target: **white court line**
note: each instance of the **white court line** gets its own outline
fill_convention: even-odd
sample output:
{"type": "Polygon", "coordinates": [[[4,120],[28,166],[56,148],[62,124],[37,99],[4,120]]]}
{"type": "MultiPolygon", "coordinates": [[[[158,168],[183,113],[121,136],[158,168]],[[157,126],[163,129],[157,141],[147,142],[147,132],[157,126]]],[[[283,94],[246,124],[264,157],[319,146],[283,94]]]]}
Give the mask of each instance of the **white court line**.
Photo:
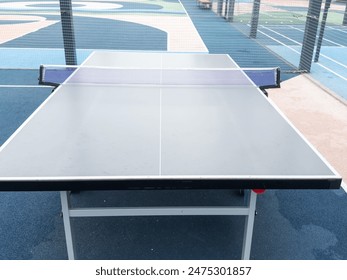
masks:
{"type": "Polygon", "coordinates": [[[203,43],[204,46],[208,54],[209,52],[209,51],[201,37],[192,20],[184,6],[181,2],[180,0],[177,1],[180,3],[180,4],[185,13],[191,24],[195,30],[197,34],[200,38],[203,43]]]}
{"type": "MultiPolygon", "coordinates": [[[[23,129],[35,116],[43,107],[45,107],[48,102],[56,95],[59,90],[56,90],[45,99],[36,109],[26,120],[22,123],[10,137],[0,146],[0,152],[2,152],[11,142],[23,129]]],[[[75,71],[63,84],[73,76],[78,71],[75,71]]],[[[81,64],[83,65],[89,58],[90,60],[91,55],[81,64]]]]}
{"type": "Polygon", "coordinates": [[[339,29],[329,26],[327,26],[327,28],[337,31],[344,33],[347,33],[347,31],[339,29]]]}
{"type": "MultiPolygon", "coordinates": [[[[301,53],[293,48],[274,38],[264,32],[263,32],[260,30],[257,31],[268,37],[274,41],[277,42],[283,46],[287,47],[288,48],[296,53],[300,55],[301,53]]],[[[320,63],[315,63],[315,65],[321,66],[323,68],[327,70],[338,77],[346,81],[347,81],[347,78],[337,73],[331,69],[325,66],[320,63]]],[[[327,58],[331,60],[333,60],[333,59],[326,57],[327,58]]],[[[338,64],[340,64],[339,62],[338,64]]],[[[345,66],[344,64],[343,66],[345,66]]]]}
{"type": "Polygon", "coordinates": [[[23,129],[32,119],[49,101],[51,99],[54,97],[57,91],[56,91],[49,95],[48,98],[38,107],[37,107],[35,111],[24,121],[10,137],[0,146],[0,152],[2,152],[16,136],[16,135],[20,133],[23,129]]]}
{"type": "MultiPolygon", "coordinates": [[[[328,39],[324,38],[322,39],[324,40],[331,43],[335,44],[336,46],[343,47],[347,47],[345,46],[340,44],[328,39]]],[[[293,29],[297,30],[301,32],[304,32],[304,30],[302,30],[302,29],[291,26],[287,26],[293,29]]]]}
{"type": "Polygon", "coordinates": [[[293,48],[274,38],[273,37],[258,29],[258,33],[259,32],[265,36],[270,38],[272,40],[288,48],[298,54],[300,54],[300,52],[293,48]]]}
{"type": "MultiPolygon", "coordinates": [[[[270,28],[273,27],[277,29],[275,30],[283,29],[287,30],[288,28],[288,27],[301,32],[304,32],[304,29],[298,28],[291,25],[275,26],[277,25],[268,25],[266,26],[262,25],[262,27],[263,27],[270,30],[275,33],[277,32],[270,28]]],[[[322,39],[326,41],[327,41],[340,47],[347,47],[344,45],[340,44],[328,39],[324,38],[322,39]]],[[[287,37],[287,39],[291,40],[296,42],[296,41],[291,39],[287,37]]],[[[281,34],[280,34],[278,35],[285,36],[281,34]]],[[[346,33],[347,33],[347,32],[343,32],[346,33]]],[[[337,28],[336,30],[338,30],[337,28]]]]}
{"type": "Polygon", "coordinates": [[[347,81],[347,78],[335,72],[329,68],[325,66],[320,63],[317,63],[317,65],[318,65],[325,69],[334,74],[340,78],[346,81],[347,81]]]}
{"type": "Polygon", "coordinates": [[[270,31],[281,36],[290,41],[295,42],[293,43],[297,44],[301,46],[301,43],[286,36],[274,30],[264,26],[265,25],[260,25],[261,27],[270,31]]]}
{"type": "MultiPolygon", "coordinates": [[[[272,32],[277,34],[299,45],[299,46],[303,46],[302,45],[301,43],[286,36],[282,34],[271,29],[261,25],[261,27],[262,27],[271,31],[272,32]]],[[[321,54],[321,56],[341,66],[345,68],[347,68],[347,65],[344,64],[329,57],[323,54],[321,54]]],[[[330,68],[324,67],[325,69],[329,69],[330,68]]],[[[271,36],[267,35],[267,36],[272,38],[271,36]]],[[[297,28],[292,27],[292,28],[297,29],[297,28]]],[[[279,42],[278,40],[277,42],[279,42]]],[[[332,69],[331,71],[333,71],[332,69]]]]}
{"type": "Polygon", "coordinates": [[[340,44],[328,39],[324,38],[322,39],[324,40],[331,43],[337,45],[335,46],[343,47],[347,47],[345,46],[340,44]]]}
{"type": "MultiPolygon", "coordinates": [[[[347,68],[347,65],[344,64],[328,56],[321,53],[320,52],[320,56],[321,56],[341,66],[345,68],[347,68]]],[[[291,28],[296,29],[300,31],[305,32],[297,28],[291,26],[291,28]]],[[[345,48],[345,46],[342,45],[340,46],[345,48]]],[[[301,43],[300,45],[302,45],[301,43]]]]}

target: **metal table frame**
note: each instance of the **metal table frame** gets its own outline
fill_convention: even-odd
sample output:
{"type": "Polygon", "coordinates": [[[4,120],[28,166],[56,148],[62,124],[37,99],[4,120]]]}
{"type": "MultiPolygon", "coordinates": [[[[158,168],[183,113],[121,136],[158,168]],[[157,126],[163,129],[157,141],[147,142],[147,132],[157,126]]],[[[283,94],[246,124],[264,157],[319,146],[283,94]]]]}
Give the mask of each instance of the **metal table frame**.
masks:
{"type": "Polygon", "coordinates": [[[246,260],[250,259],[251,246],[256,206],[256,201],[257,195],[254,191],[250,191],[250,195],[246,195],[247,205],[238,207],[230,206],[226,206],[220,207],[216,206],[210,207],[178,207],[127,207],[73,208],[70,198],[70,191],[61,191],[60,193],[66,241],[68,257],[71,260],[75,259],[76,254],[75,253],[72,230],[71,218],[84,217],[109,217],[132,216],[245,216],[245,224],[241,259],[246,260]]]}

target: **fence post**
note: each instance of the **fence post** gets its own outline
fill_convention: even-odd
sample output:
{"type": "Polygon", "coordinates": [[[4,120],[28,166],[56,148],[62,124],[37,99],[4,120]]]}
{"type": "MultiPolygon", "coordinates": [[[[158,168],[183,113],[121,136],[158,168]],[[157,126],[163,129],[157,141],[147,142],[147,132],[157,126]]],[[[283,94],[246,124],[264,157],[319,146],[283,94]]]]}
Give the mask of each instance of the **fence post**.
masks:
{"type": "Polygon", "coordinates": [[[77,63],[76,49],[75,40],[73,20],[72,5],[71,0],[60,0],[60,8],[62,27],[63,39],[64,43],[65,59],[67,65],[76,65],[77,63]]]}
{"type": "Polygon", "coordinates": [[[217,13],[220,17],[222,15],[223,5],[224,0],[218,0],[217,5],[217,13]]]}
{"type": "Polygon", "coordinates": [[[318,25],[321,9],[322,0],[310,0],[309,5],[307,16],[305,29],[300,60],[299,69],[306,72],[310,72],[312,61],[313,54],[316,38],[318,27],[318,25]]]}
{"type": "Polygon", "coordinates": [[[326,0],[324,9],[323,16],[320,29],[319,35],[317,43],[316,51],[315,55],[314,62],[318,62],[321,48],[322,43],[324,35],[325,27],[328,14],[329,9],[331,4],[331,0],[326,0]]]}
{"type": "Polygon", "coordinates": [[[253,5],[252,15],[251,24],[250,34],[250,38],[256,38],[258,25],[259,19],[260,4],[261,0],[254,0],[253,5]]]}
{"type": "Polygon", "coordinates": [[[342,24],[345,25],[347,25],[347,3],[346,1],[346,6],[344,15],[343,22],[342,24]]]}
{"type": "Polygon", "coordinates": [[[229,0],[229,4],[227,18],[226,18],[229,22],[233,22],[234,18],[235,1],[236,0],[229,0]]]}

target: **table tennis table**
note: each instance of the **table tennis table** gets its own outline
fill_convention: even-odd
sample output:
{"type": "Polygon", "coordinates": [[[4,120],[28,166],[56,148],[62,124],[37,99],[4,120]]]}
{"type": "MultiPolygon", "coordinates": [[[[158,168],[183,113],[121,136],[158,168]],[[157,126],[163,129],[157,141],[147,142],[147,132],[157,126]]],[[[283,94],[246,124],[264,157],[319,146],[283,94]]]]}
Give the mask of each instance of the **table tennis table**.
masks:
{"type": "Polygon", "coordinates": [[[335,189],[341,186],[341,177],[250,79],[240,67],[227,55],[222,54],[130,52],[96,51],[63,82],[0,148],[0,191],[60,191],[67,249],[69,259],[75,259],[74,243],[71,228],[71,218],[82,217],[123,216],[208,215],[245,215],[245,225],[242,254],[242,260],[250,257],[257,193],[250,189],[335,189]],[[73,208],[69,197],[70,191],[83,190],[121,190],[126,189],[192,189],[226,189],[247,190],[247,202],[245,206],[149,207],[73,208]]]}

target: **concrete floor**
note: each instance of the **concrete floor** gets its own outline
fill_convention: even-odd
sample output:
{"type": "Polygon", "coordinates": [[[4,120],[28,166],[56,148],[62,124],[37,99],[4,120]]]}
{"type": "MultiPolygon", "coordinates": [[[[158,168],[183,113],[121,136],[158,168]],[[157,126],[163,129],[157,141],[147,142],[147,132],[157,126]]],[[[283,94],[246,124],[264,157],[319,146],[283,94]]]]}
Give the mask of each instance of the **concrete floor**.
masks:
{"type": "MultiPolygon", "coordinates": [[[[338,97],[322,86],[310,77],[308,73],[288,80],[283,82],[280,89],[268,89],[270,99],[280,108],[294,125],[307,139],[326,159],[336,170],[342,176],[344,181],[347,183],[347,104],[343,99],[338,97]]],[[[346,189],[346,185],[344,182],[344,188],[346,189]]]]}

